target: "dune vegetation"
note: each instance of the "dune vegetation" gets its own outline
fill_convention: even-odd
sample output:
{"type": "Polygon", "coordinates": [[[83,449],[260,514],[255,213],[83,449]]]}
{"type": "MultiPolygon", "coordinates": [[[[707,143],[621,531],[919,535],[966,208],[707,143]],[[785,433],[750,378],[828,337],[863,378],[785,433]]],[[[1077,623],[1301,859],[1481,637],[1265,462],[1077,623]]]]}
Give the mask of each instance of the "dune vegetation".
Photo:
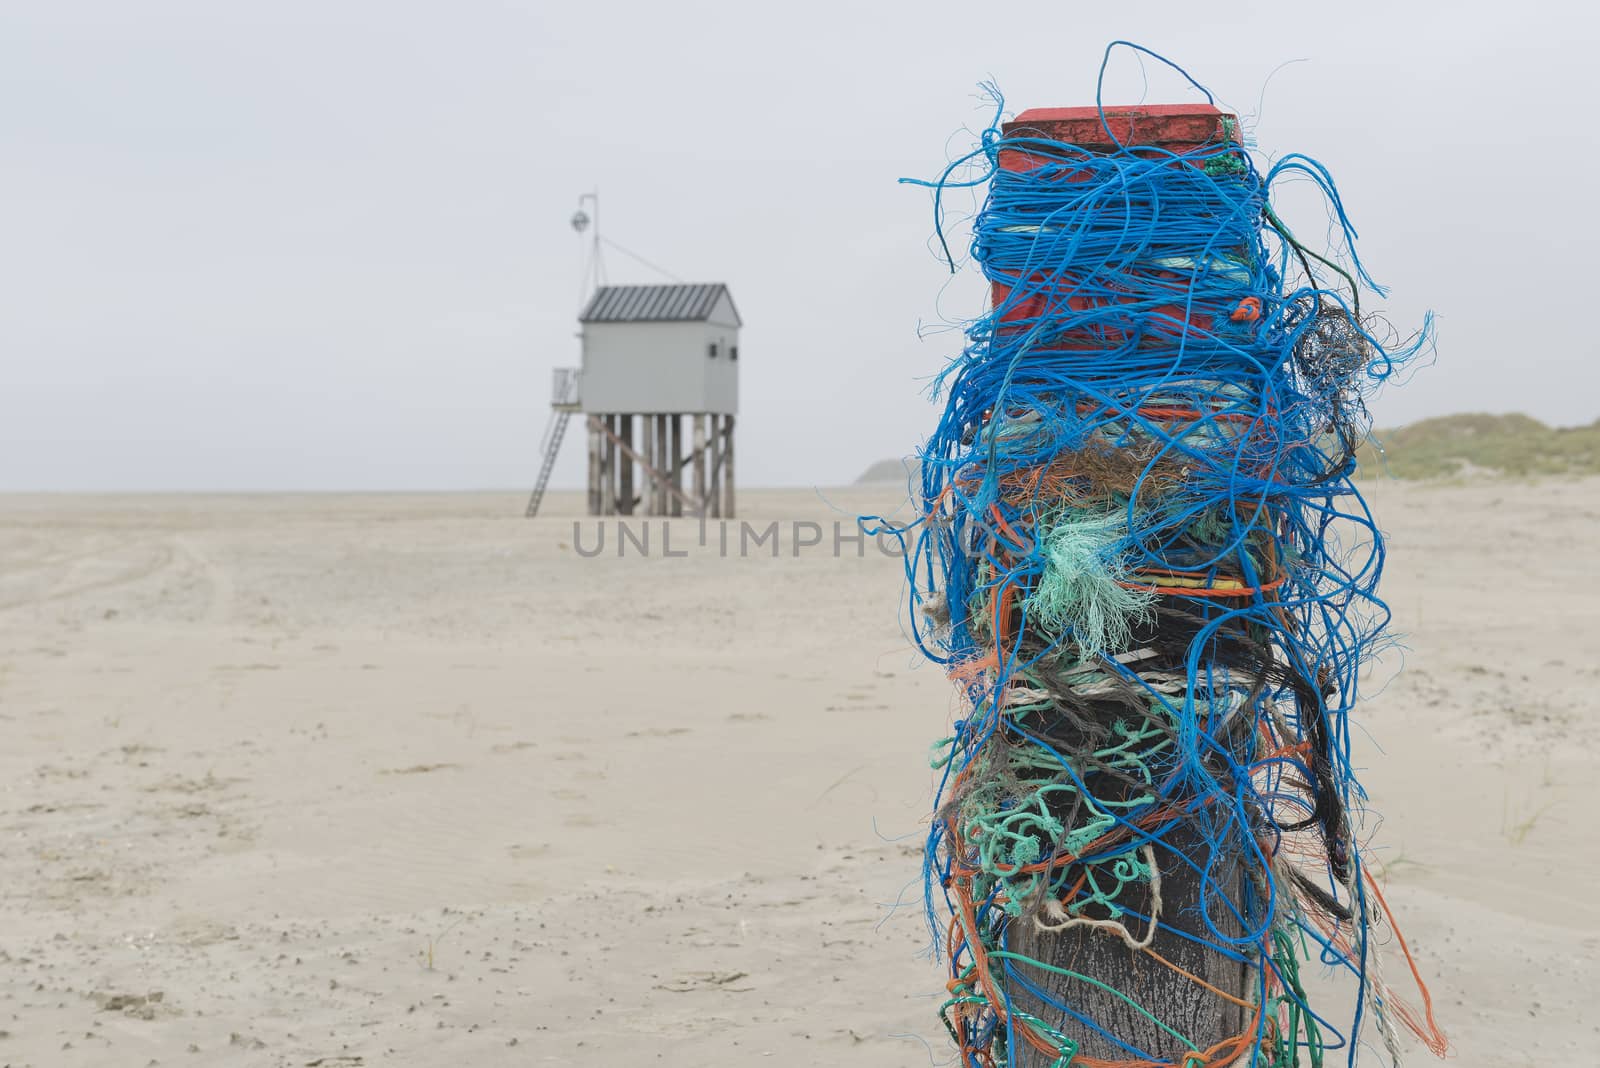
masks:
{"type": "Polygon", "coordinates": [[[1432,418],[1394,429],[1376,430],[1358,452],[1361,474],[1369,476],[1428,479],[1477,474],[1519,477],[1546,475],[1600,475],[1600,420],[1585,426],[1567,428],[1551,427],[1523,414],[1498,415],[1475,413],[1432,418]]]}

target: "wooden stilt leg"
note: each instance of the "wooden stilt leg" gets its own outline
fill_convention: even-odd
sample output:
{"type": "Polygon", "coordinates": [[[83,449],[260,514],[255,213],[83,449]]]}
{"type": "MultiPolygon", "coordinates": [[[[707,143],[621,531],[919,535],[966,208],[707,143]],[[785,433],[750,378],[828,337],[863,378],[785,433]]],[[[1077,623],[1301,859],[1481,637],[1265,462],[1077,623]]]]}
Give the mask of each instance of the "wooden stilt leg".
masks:
{"type": "Polygon", "coordinates": [[[724,514],[728,519],[736,516],[734,461],[735,456],[734,435],[735,418],[731,413],[723,416],[724,430],[724,451],[723,474],[724,514]]]}
{"type": "Polygon", "coordinates": [[[655,417],[656,429],[656,466],[659,477],[655,484],[655,514],[663,516],[668,514],[668,493],[666,476],[670,469],[671,460],[669,455],[667,415],[659,414],[655,417]]]}
{"type": "Polygon", "coordinates": [[[722,502],[720,489],[721,449],[720,424],[719,416],[713,413],[709,415],[708,448],[707,462],[709,466],[708,473],[707,498],[709,506],[708,510],[711,517],[720,518],[722,514],[722,502]]]}
{"type": "Polygon", "coordinates": [[[601,486],[601,436],[593,421],[595,417],[591,417],[585,420],[587,446],[586,512],[591,516],[600,514],[601,486]]]}
{"type": "Polygon", "coordinates": [[[706,454],[707,442],[706,437],[705,414],[697,413],[692,416],[693,422],[693,497],[698,504],[698,514],[703,516],[707,514],[707,473],[706,454]]]}
{"type": "MultiPolygon", "coordinates": [[[[683,416],[677,413],[668,416],[670,435],[669,451],[671,470],[670,474],[672,487],[681,494],[682,488],[683,461],[682,446],[682,432],[683,416]]],[[[670,504],[670,513],[674,516],[680,516],[684,513],[681,498],[676,494],[672,494],[670,504]]]]}
{"type": "Polygon", "coordinates": [[[610,435],[616,433],[616,417],[610,413],[602,417],[602,426],[611,433],[603,436],[602,473],[602,492],[601,515],[613,515],[616,511],[616,482],[617,478],[616,469],[617,452],[615,444],[610,435]]]}
{"type": "MultiPolygon", "coordinates": [[[[634,499],[634,466],[632,458],[625,452],[619,449],[619,474],[618,512],[622,515],[632,515],[634,499]]],[[[634,441],[633,430],[634,416],[630,413],[617,416],[621,425],[619,436],[620,440],[631,449],[634,441]]]]}

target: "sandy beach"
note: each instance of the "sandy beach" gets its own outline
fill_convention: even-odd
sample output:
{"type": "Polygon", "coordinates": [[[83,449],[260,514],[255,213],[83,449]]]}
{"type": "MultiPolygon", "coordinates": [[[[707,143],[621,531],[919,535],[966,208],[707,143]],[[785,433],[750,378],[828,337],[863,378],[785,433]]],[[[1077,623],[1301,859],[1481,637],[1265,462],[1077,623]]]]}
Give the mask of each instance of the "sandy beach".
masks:
{"type": "MultiPolygon", "coordinates": [[[[651,520],[649,555],[610,539],[599,555],[578,494],[552,494],[541,519],[525,521],[517,494],[268,496],[9,496],[0,505],[0,1064],[41,1068],[116,1065],[918,1065],[951,1063],[935,1013],[943,983],[921,912],[919,866],[932,786],[925,753],[953,714],[951,687],[905,640],[900,562],[869,545],[832,544],[834,524],[894,503],[892,491],[741,491],[742,518],[759,532],[778,520],[782,544],[721,554],[718,527],[651,520]]],[[[1391,546],[1386,591],[1403,641],[1373,673],[1360,746],[1386,884],[1463,1068],[1543,1068],[1599,1062],[1600,904],[1586,889],[1600,873],[1600,847],[1581,821],[1598,802],[1600,618],[1592,590],[1600,544],[1600,480],[1368,485],[1391,546]]]]}

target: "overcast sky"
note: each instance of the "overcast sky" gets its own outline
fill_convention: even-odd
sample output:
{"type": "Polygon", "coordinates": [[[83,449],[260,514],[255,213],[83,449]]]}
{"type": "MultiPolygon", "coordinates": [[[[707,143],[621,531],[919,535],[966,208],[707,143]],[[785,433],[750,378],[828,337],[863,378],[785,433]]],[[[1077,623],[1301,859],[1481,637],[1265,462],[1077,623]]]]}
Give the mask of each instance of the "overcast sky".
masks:
{"type": "MultiPolygon", "coordinates": [[[[1438,312],[1439,361],[1377,404],[1384,424],[1462,410],[1523,411],[1558,424],[1600,416],[1600,346],[1594,342],[1597,17],[1581,3],[1339,4],[836,3],[304,0],[0,0],[0,489],[350,489],[522,487],[535,475],[552,367],[577,364],[580,242],[567,224],[581,192],[599,187],[605,235],[684,279],[728,281],[743,317],[740,480],[747,485],[840,484],[876,459],[908,453],[935,422],[924,384],[959,345],[949,333],[918,340],[917,323],[981,311],[980,287],[949,278],[929,252],[929,196],[895,179],[934,175],[988,117],[975,83],[996,79],[1012,108],[1092,103],[1095,70],[1106,41],[1125,36],[1170,55],[1247,118],[1264,153],[1307,152],[1332,168],[1398,324],[1438,312]]],[[[1107,102],[1189,100],[1178,79],[1123,58],[1115,64],[1107,102]]],[[[608,251],[612,282],[662,281],[647,268],[608,251]]],[[[581,435],[570,436],[557,484],[581,480],[581,435]]]]}

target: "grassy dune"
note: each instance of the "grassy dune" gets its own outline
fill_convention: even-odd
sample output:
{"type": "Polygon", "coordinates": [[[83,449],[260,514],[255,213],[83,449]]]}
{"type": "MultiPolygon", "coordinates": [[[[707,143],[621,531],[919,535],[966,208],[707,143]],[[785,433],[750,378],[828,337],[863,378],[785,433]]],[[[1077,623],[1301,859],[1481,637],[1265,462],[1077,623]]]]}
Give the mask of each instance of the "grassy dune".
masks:
{"type": "Polygon", "coordinates": [[[1432,418],[1399,428],[1373,431],[1373,441],[1363,446],[1358,454],[1362,474],[1414,479],[1443,478],[1461,474],[1482,473],[1516,476],[1600,474],[1600,420],[1583,427],[1553,428],[1522,414],[1498,415],[1474,413],[1432,418]]]}

